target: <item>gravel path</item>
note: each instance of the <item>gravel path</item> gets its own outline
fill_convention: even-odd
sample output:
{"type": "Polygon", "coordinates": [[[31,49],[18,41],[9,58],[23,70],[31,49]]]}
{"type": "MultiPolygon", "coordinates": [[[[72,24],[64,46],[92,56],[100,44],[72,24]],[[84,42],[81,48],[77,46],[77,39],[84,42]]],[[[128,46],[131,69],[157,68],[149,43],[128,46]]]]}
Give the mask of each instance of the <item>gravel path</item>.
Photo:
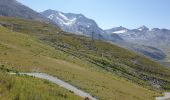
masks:
{"type": "MultiPolygon", "coordinates": [[[[89,98],[89,100],[97,100],[97,99],[93,97],[89,94],[81,90],[76,88],[76,87],[73,86],[68,83],[65,82],[61,80],[56,77],[54,77],[44,73],[19,73],[21,74],[35,77],[47,80],[56,84],[59,85],[59,86],[71,91],[77,95],[83,98],[89,98]]],[[[170,99],[170,92],[166,92],[165,91],[164,96],[160,97],[156,97],[156,100],[165,100],[170,99]]],[[[9,73],[12,74],[17,74],[15,73],[9,73]]]]}
{"type": "MultiPolygon", "coordinates": [[[[43,79],[47,80],[60,86],[61,87],[62,87],[70,91],[71,91],[77,95],[83,98],[89,98],[86,100],[90,99],[88,100],[97,100],[97,99],[93,97],[89,94],[79,89],[78,89],[75,87],[61,80],[56,77],[54,77],[44,73],[18,73],[21,74],[31,76],[43,79]]],[[[17,74],[15,73],[9,73],[12,74],[17,74]]]]}
{"type": "Polygon", "coordinates": [[[156,97],[156,100],[165,100],[170,99],[170,92],[165,92],[163,97],[156,97]]]}

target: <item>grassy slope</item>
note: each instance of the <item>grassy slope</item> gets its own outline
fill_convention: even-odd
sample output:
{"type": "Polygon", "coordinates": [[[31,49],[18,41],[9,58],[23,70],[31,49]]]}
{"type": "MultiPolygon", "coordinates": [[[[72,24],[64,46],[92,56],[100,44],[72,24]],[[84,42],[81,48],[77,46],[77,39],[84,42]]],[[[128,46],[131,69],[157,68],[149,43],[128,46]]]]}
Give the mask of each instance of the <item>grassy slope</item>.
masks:
{"type": "Polygon", "coordinates": [[[119,76],[122,76],[132,80],[140,84],[147,85],[140,81],[141,80],[151,80],[153,81],[149,82],[153,84],[154,79],[156,78],[163,87],[165,89],[170,89],[168,83],[169,85],[170,78],[169,80],[170,75],[169,71],[158,64],[150,60],[143,57],[137,55],[124,49],[118,47],[114,45],[104,42],[100,41],[96,41],[92,42],[89,38],[77,36],[63,32],[60,30],[53,27],[53,26],[38,22],[29,21],[27,20],[23,20],[12,18],[7,18],[1,17],[0,20],[3,25],[4,26],[15,31],[21,32],[29,35],[34,36],[39,39],[54,47],[57,50],[64,52],[69,57],[64,57],[62,56],[58,57],[58,55],[53,57],[70,61],[80,65],[85,64],[84,62],[87,62],[96,66],[99,67],[106,69],[112,72],[118,74],[122,74],[119,76]]]}
{"type": "MultiPolygon", "coordinates": [[[[122,76],[126,78],[130,78],[133,82],[137,80],[140,83],[147,84],[137,77],[133,77],[129,74],[135,70],[140,70],[143,74],[148,75],[153,74],[154,76],[164,78],[164,80],[168,80],[169,71],[163,68],[151,61],[142,57],[137,56],[137,55],[113,45],[99,41],[95,41],[91,46],[91,42],[88,38],[82,37],[77,37],[73,35],[68,35],[66,34],[62,35],[60,30],[54,28],[48,25],[41,23],[34,22],[22,20],[7,18],[1,18],[1,22],[8,24],[5,22],[11,23],[15,23],[13,29],[22,33],[16,33],[1,27],[0,40],[0,59],[1,63],[5,64],[9,68],[14,70],[25,71],[34,71],[45,72],[57,76],[62,79],[78,87],[80,87],[84,90],[96,96],[101,99],[118,99],[123,100],[121,99],[137,100],[141,99],[146,100],[152,100],[157,93],[143,88],[139,86],[127,81],[123,78],[118,77],[122,76]],[[37,37],[42,40],[54,47],[46,45],[40,41],[36,39],[37,37]],[[134,63],[134,58],[141,66],[132,63],[134,63]],[[29,34],[30,36],[22,34],[23,33],[29,34]],[[126,77],[127,74],[130,77],[126,77]],[[105,66],[110,66],[106,68],[105,66]],[[103,55],[103,57],[100,56],[103,55]],[[106,70],[102,69],[108,69],[106,70]]],[[[11,28],[9,25],[5,27],[11,28]]]]}
{"type": "MultiPolygon", "coordinates": [[[[9,68],[13,70],[26,71],[32,71],[47,72],[51,74],[55,75],[77,86],[82,87],[82,89],[87,91],[90,92],[96,96],[100,97],[102,99],[110,99],[114,97],[116,100],[116,98],[123,99],[127,98],[131,99],[144,98],[149,100],[149,99],[153,97],[156,93],[150,91],[135,85],[124,80],[113,76],[109,73],[100,70],[94,69],[87,67],[81,67],[64,61],[51,58],[47,51],[49,51],[53,54],[57,54],[60,55],[54,49],[40,43],[39,43],[35,41],[39,41],[31,37],[20,33],[15,33],[5,29],[5,28],[0,28],[1,34],[0,32],[1,37],[0,38],[1,42],[0,48],[1,52],[0,55],[0,59],[1,63],[5,65],[5,68],[9,68]],[[42,54],[36,54],[35,51],[40,52],[40,50],[42,54]],[[134,92],[130,92],[129,94],[129,91],[136,91],[134,92]],[[30,43],[31,47],[28,46],[30,43]]],[[[26,94],[28,93],[23,91],[23,90],[20,91],[26,94]]],[[[29,84],[28,86],[28,91],[32,91],[33,90],[29,90],[29,84]]],[[[25,78],[25,80],[29,80],[29,78],[25,78]]],[[[11,95],[8,95],[4,97],[8,97],[11,95]]],[[[23,79],[17,78],[21,80],[23,79]]],[[[1,82],[1,86],[3,85],[1,82]]],[[[34,84],[36,83],[31,83],[34,84]]]]}
{"type": "Polygon", "coordinates": [[[165,61],[170,63],[170,52],[168,52],[168,55],[166,59],[167,60],[165,61]]]}
{"type": "Polygon", "coordinates": [[[167,55],[167,56],[164,60],[160,61],[163,65],[165,65],[170,68],[170,53],[169,49],[165,49],[165,51],[167,55]]]}
{"type": "MultiPolygon", "coordinates": [[[[32,77],[21,76],[9,75],[4,72],[3,73],[1,68],[0,73],[0,100],[47,100],[47,99],[54,100],[66,100],[64,99],[80,100],[81,98],[68,91],[53,84],[46,82],[48,81],[43,81],[38,79],[30,78],[32,77]]],[[[35,66],[36,58],[38,61],[38,57],[36,57],[36,53],[32,53],[26,48],[22,48],[23,44],[25,44],[25,42],[28,42],[34,46],[33,48],[38,50],[38,48],[41,49],[43,48],[43,45],[37,43],[31,39],[29,39],[30,37],[20,34],[15,33],[8,30],[2,27],[0,27],[0,57],[0,66],[2,67],[1,65],[5,65],[5,68],[7,68],[6,65],[13,67],[17,66],[21,66],[28,65],[24,67],[26,67],[30,66],[28,58],[29,59],[33,62],[30,63],[35,66]]],[[[16,70],[14,69],[10,68],[13,70],[16,70]]]]}

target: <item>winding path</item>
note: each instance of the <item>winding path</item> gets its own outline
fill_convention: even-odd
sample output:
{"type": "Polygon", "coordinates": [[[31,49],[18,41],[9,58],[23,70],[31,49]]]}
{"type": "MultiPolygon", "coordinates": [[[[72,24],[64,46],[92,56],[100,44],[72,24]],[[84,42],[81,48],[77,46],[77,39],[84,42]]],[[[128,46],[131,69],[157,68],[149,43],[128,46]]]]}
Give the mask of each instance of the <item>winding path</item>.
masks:
{"type": "MultiPolygon", "coordinates": [[[[59,86],[64,88],[70,91],[71,91],[77,95],[83,98],[89,98],[89,100],[98,100],[89,94],[79,89],[78,89],[75,87],[61,80],[56,77],[54,77],[44,73],[20,73],[18,74],[31,76],[47,80],[56,84],[59,85],[59,86]]],[[[156,100],[165,100],[170,99],[170,92],[165,92],[163,97],[156,97],[156,100]]],[[[17,74],[15,73],[9,73],[12,74],[17,74]]]]}
{"type": "Polygon", "coordinates": [[[165,92],[163,97],[156,97],[156,100],[165,100],[170,99],[170,92],[165,92]]]}
{"type": "MultiPolygon", "coordinates": [[[[64,88],[70,91],[71,91],[77,95],[83,98],[88,98],[90,100],[97,100],[97,99],[93,97],[89,94],[79,89],[78,89],[75,87],[61,80],[56,77],[54,77],[44,73],[20,73],[18,74],[31,76],[35,77],[47,80],[56,84],[59,85],[59,86],[64,88]]],[[[15,73],[9,73],[12,74],[17,74],[15,73]]]]}

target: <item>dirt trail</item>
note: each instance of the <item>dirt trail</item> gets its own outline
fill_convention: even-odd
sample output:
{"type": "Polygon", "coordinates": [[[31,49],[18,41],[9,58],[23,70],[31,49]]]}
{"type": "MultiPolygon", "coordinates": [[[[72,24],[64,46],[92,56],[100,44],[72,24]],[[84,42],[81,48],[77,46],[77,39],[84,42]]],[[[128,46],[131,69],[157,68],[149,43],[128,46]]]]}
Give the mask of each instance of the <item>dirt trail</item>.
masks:
{"type": "MultiPolygon", "coordinates": [[[[61,80],[56,77],[54,77],[44,73],[20,73],[18,74],[31,76],[35,77],[47,80],[60,86],[61,87],[62,87],[70,91],[71,91],[77,95],[83,98],[89,98],[89,100],[97,100],[97,99],[93,97],[89,94],[73,86],[68,83],[65,82],[61,80]]],[[[15,73],[9,73],[12,74],[17,74],[15,73]]]]}
{"type": "Polygon", "coordinates": [[[156,97],[156,100],[165,100],[170,99],[170,92],[166,92],[165,91],[164,96],[160,97],[156,97]]]}

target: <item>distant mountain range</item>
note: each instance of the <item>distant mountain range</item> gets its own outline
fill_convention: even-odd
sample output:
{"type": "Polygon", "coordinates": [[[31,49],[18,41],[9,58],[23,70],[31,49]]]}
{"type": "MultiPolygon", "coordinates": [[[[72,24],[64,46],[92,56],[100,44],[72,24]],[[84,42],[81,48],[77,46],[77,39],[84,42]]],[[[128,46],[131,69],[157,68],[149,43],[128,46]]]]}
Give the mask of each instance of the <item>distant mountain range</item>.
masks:
{"type": "Polygon", "coordinates": [[[142,26],[136,29],[128,29],[124,27],[120,26],[121,27],[117,27],[110,29],[105,30],[108,34],[113,35],[115,34],[122,38],[123,40],[122,42],[116,43],[119,45],[125,47],[134,51],[136,51],[150,57],[151,58],[155,60],[162,60],[166,58],[168,56],[170,48],[170,30],[166,29],[162,29],[156,28],[151,29],[151,30],[145,26],[142,26]]]}
{"type": "Polygon", "coordinates": [[[107,33],[110,34],[116,34],[120,36],[124,41],[132,43],[136,43],[138,44],[151,46],[156,47],[166,47],[170,48],[170,30],[166,29],[152,28],[154,29],[148,30],[150,29],[145,26],[141,26],[143,27],[140,27],[136,29],[129,29],[122,27],[118,27],[106,30],[107,33]]]}

